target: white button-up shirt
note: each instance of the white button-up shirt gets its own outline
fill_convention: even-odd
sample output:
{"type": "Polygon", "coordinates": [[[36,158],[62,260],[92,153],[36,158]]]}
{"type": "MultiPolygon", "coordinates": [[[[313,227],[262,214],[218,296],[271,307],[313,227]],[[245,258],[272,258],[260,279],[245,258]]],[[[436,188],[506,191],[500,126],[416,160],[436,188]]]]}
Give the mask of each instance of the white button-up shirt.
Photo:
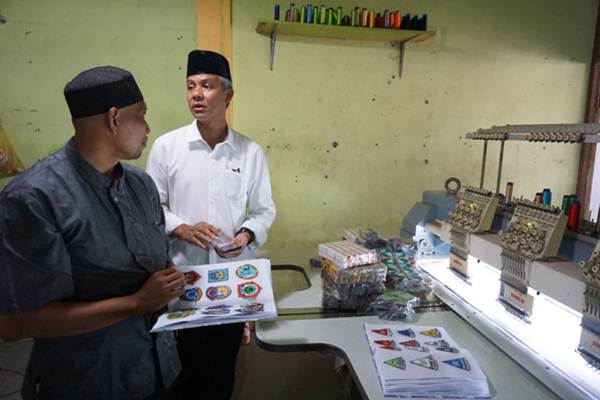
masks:
{"type": "MultiPolygon", "coordinates": [[[[168,235],[181,224],[193,225],[199,222],[204,221],[220,229],[222,234],[232,237],[242,226],[254,231],[255,239],[244,251],[238,259],[252,258],[255,249],[266,243],[269,229],[275,218],[275,207],[273,202],[267,162],[264,152],[259,145],[230,128],[225,140],[212,149],[202,137],[195,121],[191,124],[162,135],[154,142],[147,163],[147,172],[153,179],[158,189],[166,220],[166,231],[168,235]]],[[[171,244],[171,255],[175,265],[194,265],[219,262],[222,260],[212,248],[203,249],[179,239],[172,239],[171,244]]]]}

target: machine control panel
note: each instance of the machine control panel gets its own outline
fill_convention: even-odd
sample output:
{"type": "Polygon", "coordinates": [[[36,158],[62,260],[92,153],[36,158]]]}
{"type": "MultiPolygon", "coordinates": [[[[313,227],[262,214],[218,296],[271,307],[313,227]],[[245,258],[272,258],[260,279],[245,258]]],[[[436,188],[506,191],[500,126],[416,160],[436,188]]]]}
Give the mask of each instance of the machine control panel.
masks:
{"type": "Polygon", "coordinates": [[[523,256],[530,260],[540,259],[557,255],[559,246],[566,228],[567,218],[558,207],[535,203],[527,200],[520,199],[514,201],[516,207],[513,215],[505,231],[500,234],[503,243],[503,247],[523,256]]]}
{"type": "Polygon", "coordinates": [[[578,263],[583,270],[585,282],[589,285],[600,289],[600,239],[596,245],[588,261],[582,261],[578,263]]]}
{"type": "Polygon", "coordinates": [[[449,213],[451,217],[450,223],[455,227],[460,229],[468,233],[484,232],[490,229],[493,221],[494,216],[498,203],[498,198],[490,191],[467,186],[464,192],[457,194],[459,200],[456,207],[456,211],[449,213]]]}

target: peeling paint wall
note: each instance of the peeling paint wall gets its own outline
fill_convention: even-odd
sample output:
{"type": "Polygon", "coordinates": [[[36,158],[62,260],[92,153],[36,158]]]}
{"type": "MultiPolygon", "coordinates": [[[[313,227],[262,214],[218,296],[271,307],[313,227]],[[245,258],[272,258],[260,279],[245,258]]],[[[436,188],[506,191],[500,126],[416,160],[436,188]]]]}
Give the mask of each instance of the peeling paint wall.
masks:
{"type": "MultiPolygon", "coordinates": [[[[261,144],[268,155],[278,213],[267,249],[281,260],[298,245],[339,238],[344,227],[371,226],[387,235],[396,233],[404,215],[424,190],[440,189],[448,176],[457,176],[467,183],[478,184],[482,144],[464,140],[464,133],[496,124],[521,123],[582,122],[598,0],[541,0],[517,1],[469,0],[339,1],[328,3],[349,10],[356,5],[377,9],[400,8],[403,12],[426,13],[437,35],[425,43],[407,45],[402,79],[398,77],[398,49],[386,42],[345,41],[280,36],[277,41],[274,71],[268,70],[269,38],[254,32],[258,17],[271,17],[274,0],[233,0],[235,112],[233,126],[261,144]]],[[[149,104],[148,118],[154,137],[190,121],[183,90],[186,53],[196,44],[195,0],[145,1],[4,0],[0,5],[0,12],[8,21],[0,26],[0,120],[26,167],[59,147],[71,136],[72,128],[62,94],[63,85],[79,71],[97,65],[113,64],[132,70],[149,104]]],[[[515,181],[515,195],[532,196],[534,191],[551,186],[555,201],[574,191],[579,147],[575,145],[507,143],[502,183],[515,181]]],[[[490,144],[486,187],[494,189],[498,146],[490,144]]],[[[147,153],[134,164],[144,167],[147,153]]]]}
{"type": "MultiPolygon", "coordinates": [[[[464,135],[479,128],[512,123],[582,122],[595,24],[597,0],[512,0],[499,2],[491,0],[336,1],[327,5],[340,5],[347,11],[356,5],[377,9],[394,8],[414,14],[428,13],[430,28],[437,31],[437,36],[421,44],[409,44],[406,48],[403,76],[398,78],[398,49],[387,42],[367,42],[278,36],[273,72],[269,70],[269,38],[254,32],[258,18],[272,18],[273,0],[233,0],[235,87],[235,127],[259,142],[267,150],[278,213],[267,248],[282,254],[302,242],[315,242],[340,238],[344,227],[371,226],[386,234],[397,234],[402,218],[425,190],[441,190],[447,177],[457,176],[465,183],[478,184],[483,143],[464,140],[464,135]]],[[[552,188],[555,202],[575,189],[579,147],[575,145],[512,143],[506,144],[501,191],[508,180],[515,182],[514,194],[530,197],[545,187],[552,188]]],[[[495,190],[499,145],[490,143],[485,186],[495,190]]]]}
{"type": "MultiPolygon", "coordinates": [[[[97,1],[58,0],[54,1],[35,0],[5,0],[0,3],[0,13],[8,21],[0,26],[0,118],[2,125],[11,138],[16,150],[26,167],[62,146],[73,132],[69,114],[62,92],[65,84],[82,70],[100,65],[115,65],[131,70],[143,92],[148,108],[147,118],[152,130],[151,140],[189,119],[184,93],[185,84],[186,54],[196,44],[196,4],[195,0],[97,1]]],[[[141,167],[145,166],[146,152],[141,159],[132,163],[141,167]]],[[[6,185],[7,179],[0,181],[0,188],[6,185]]]]}

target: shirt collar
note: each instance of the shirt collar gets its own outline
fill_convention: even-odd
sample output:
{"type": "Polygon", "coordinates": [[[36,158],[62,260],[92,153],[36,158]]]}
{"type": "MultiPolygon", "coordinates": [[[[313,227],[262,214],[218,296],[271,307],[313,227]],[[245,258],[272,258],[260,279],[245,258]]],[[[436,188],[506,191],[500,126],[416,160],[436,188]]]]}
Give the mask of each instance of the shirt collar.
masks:
{"type": "MultiPolygon", "coordinates": [[[[201,135],[197,125],[196,120],[194,120],[187,131],[186,138],[188,142],[193,142],[200,141],[208,146],[208,145],[201,135]]],[[[236,143],[236,138],[233,130],[228,126],[227,129],[228,130],[227,135],[225,139],[222,143],[228,145],[234,150],[237,148],[236,143]]]]}
{"type": "Polygon", "coordinates": [[[75,167],[81,176],[89,183],[101,189],[108,188],[113,186],[120,190],[123,186],[125,171],[120,162],[115,165],[115,171],[119,178],[114,181],[109,177],[103,174],[85,160],[77,148],[74,138],[71,138],[65,145],[66,154],[68,159],[75,167]]]}

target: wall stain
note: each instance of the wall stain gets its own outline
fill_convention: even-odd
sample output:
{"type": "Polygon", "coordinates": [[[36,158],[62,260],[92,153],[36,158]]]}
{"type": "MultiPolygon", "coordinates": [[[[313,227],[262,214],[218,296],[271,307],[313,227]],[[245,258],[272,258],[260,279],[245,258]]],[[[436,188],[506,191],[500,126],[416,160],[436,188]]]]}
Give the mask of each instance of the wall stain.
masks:
{"type": "Polygon", "coordinates": [[[427,164],[429,163],[429,160],[428,159],[424,159],[424,163],[427,164]]]}
{"type": "Polygon", "coordinates": [[[334,149],[335,148],[338,146],[338,142],[337,141],[333,141],[331,145],[334,149]]]}

